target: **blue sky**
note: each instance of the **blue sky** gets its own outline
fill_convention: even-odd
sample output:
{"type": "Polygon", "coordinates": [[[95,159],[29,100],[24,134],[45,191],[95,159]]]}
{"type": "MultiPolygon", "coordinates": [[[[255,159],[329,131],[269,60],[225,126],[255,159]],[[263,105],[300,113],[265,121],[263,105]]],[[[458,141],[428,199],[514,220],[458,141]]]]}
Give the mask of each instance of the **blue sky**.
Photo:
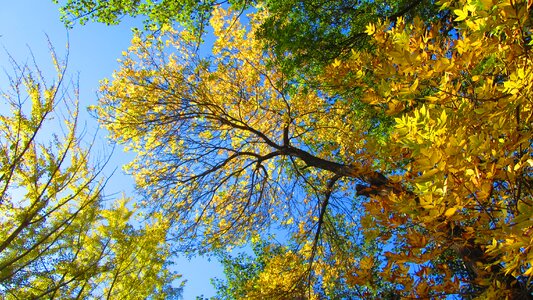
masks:
{"type": "MultiPolygon", "coordinates": [[[[59,14],[58,7],[49,0],[20,0],[6,2],[0,11],[0,65],[2,69],[0,76],[0,90],[5,88],[6,80],[4,70],[9,73],[10,67],[7,52],[19,63],[31,62],[30,49],[44,73],[51,81],[54,77],[54,73],[51,63],[46,36],[48,35],[60,58],[66,54],[66,45],[68,40],[70,46],[68,64],[68,74],[74,78],[79,78],[80,96],[80,109],[81,121],[85,126],[86,136],[91,137],[93,133],[98,133],[97,145],[94,149],[101,154],[109,153],[111,148],[105,140],[105,132],[97,130],[98,126],[97,122],[87,114],[85,108],[89,105],[95,104],[97,98],[96,94],[99,80],[109,76],[118,66],[117,60],[123,51],[127,49],[131,36],[131,26],[142,27],[141,22],[137,20],[125,19],[119,26],[107,26],[100,24],[89,23],[84,26],[76,26],[71,30],[67,30],[59,20],[59,14]]],[[[184,299],[188,300],[200,295],[207,297],[214,295],[214,290],[210,284],[210,278],[215,276],[222,277],[222,267],[216,261],[199,258],[189,261],[185,259],[179,259],[176,264],[176,268],[188,282],[184,292],[184,299]]],[[[133,157],[116,149],[106,174],[111,174],[114,168],[118,168],[105,190],[108,195],[124,193],[133,197],[133,181],[120,170],[121,165],[133,157]]]]}

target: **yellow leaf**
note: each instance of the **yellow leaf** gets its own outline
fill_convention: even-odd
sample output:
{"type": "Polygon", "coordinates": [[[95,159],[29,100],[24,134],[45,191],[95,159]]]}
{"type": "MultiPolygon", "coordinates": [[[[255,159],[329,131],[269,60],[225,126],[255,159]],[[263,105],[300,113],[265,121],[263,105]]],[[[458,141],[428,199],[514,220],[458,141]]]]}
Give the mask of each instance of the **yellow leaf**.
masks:
{"type": "Polygon", "coordinates": [[[525,271],[523,275],[525,276],[529,276],[533,275],[533,266],[531,267],[527,270],[525,271]]]}
{"type": "Polygon", "coordinates": [[[458,208],[454,207],[452,208],[448,208],[445,213],[446,218],[447,217],[450,217],[454,215],[456,213],[457,209],[458,208]]]}
{"type": "Polygon", "coordinates": [[[416,91],[417,88],[419,83],[418,78],[413,82],[413,83],[409,89],[410,89],[410,92],[412,92],[416,91]]]}
{"type": "Polygon", "coordinates": [[[421,116],[425,116],[427,111],[425,105],[422,105],[422,106],[419,111],[421,116]]]}
{"type": "Polygon", "coordinates": [[[455,9],[454,12],[458,17],[453,21],[460,21],[465,20],[468,16],[468,12],[465,7],[463,10],[459,9],[455,9]]]}
{"type": "Polygon", "coordinates": [[[425,172],[420,176],[417,179],[417,181],[422,182],[430,180],[434,180],[433,176],[439,172],[439,170],[437,169],[432,169],[430,170],[425,172]]]}
{"type": "Polygon", "coordinates": [[[373,265],[373,258],[371,257],[364,257],[360,262],[360,268],[366,270],[371,269],[373,265]]]}
{"type": "Polygon", "coordinates": [[[447,117],[446,112],[444,109],[441,114],[440,119],[443,124],[446,123],[447,117]]]}
{"type": "Polygon", "coordinates": [[[375,28],[374,24],[371,23],[366,26],[365,34],[366,33],[371,36],[372,35],[375,33],[375,28]]]}

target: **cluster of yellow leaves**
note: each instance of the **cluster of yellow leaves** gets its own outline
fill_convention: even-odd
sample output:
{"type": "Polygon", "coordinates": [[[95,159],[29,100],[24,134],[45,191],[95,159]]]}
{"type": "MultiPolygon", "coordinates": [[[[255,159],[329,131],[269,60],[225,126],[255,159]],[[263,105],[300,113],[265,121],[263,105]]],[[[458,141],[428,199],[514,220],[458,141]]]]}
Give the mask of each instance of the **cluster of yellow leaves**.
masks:
{"type": "Polygon", "coordinates": [[[82,241],[86,246],[80,253],[80,258],[85,257],[89,261],[104,251],[107,257],[101,264],[103,268],[108,268],[109,270],[92,279],[93,290],[100,291],[106,297],[115,298],[130,297],[134,295],[139,298],[167,299],[173,295],[169,293],[169,284],[175,285],[179,276],[170,271],[166,262],[171,255],[166,239],[169,223],[160,216],[154,215],[151,221],[145,220],[139,229],[135,228],[134,221],[135,209],[128,208],[131,204],[131,199],[121,199],[111,208],[102,210],[100,214],[102,219],[89,234],[83,237],[82,241]],[[101,249],[102,236],[107,244],[105,249],[101,249]]]}
{"type": "Polygon", "coordinates": [[[211,21],[215,37],[211,56],[206,58],[198,54],[197,46],[185,30],[180,32],[167,27],[157,36],[136,36],[121,62],[121,69],[113,74],[113,79],[102,82],[100,105],[94,108],[113,140],[123,143],[138,156],[126,167],[134,176],[138,187],[145,190],[157,204],[148,203],[163,208],[192,238],[199,238],[198,232],[189,229],[202,224],[201,236],[207,237],[206,243],[214,247],[245,242],[250,236],[264,228],[264,224],[277,221],[289,226],[295,221],[290,213],[275,215],[274,211],[287,211],[286,200],[293,196],[284,194],[275,181],[282,180],[287,162],[272,154],[275,150],[273,144],[284,145],[284,131],[292,145],[318,145],[316,155],[336,161],[367,158],[357,150],[365,143],[365,128],[359,128],[357,112],[342,102],[331,104],[317,92],[300,87],[295,91],[277,64],[275,58],[254,35],[266,11],[262,10],[251,16],[248,27],[240,23],[238,14],[219,8],[214,9],[211,21]]]}
{"type": "Polygon", "coordinates": [[[38,71],[34,72],[24,65],[12,79],[10,89],[2,93],[2,113],[0,117],[0,283],[0,299],[72,298],[124,298],[134,294],[141,298],[152,296],[163,298],[170,294],[169,284],[178,277],[167,269],[168,246],[160,243],[165,240],[168,224],[160,219],[154,219],[152,223],[140,225],[136,229],[132,225],[134,213],[124,200],[114,207],[103,208],[102,191],[105,181],[99,177],[100,170],[92,167],[89,161],[89,149],[84,149],[77,135],[77,102],[69,98],[69,93],[62,89],[64,67],[60,66],[53,55],[59,75],[55,84],[49,85],[38,71]],[[67,119],[58,117],[67,114],[67,119]],[[53,132],[63,132],[59,136],[53,132]]]}
{"type": "Polygon", "coordinates": [[[247,283],[247,288],[248,292],[246,297],[250,299],[275,298],[279,297],[284,298],[295,298],[318,299],[318,295],[315,294],[306,287],[308,265],[302,256],[289,250],[269,257],[263,270],[258,274],[257,278],[247,283]]]}
{"type": "MultiPolygon", "coordinates": [[[[104,123],[114,140],[128,143],[128,147],[139,155],[127,167],[134,175],[139,188],[157,187],[159,181],[170,175],[177,179],[174,185],[154,189],[153,198],[161,200],[164,196],[179,197],[196,193],[204,193],[205,203],[191,196],[174,203],[162,204],[165,209],[173,204],[171,218],[179,219],[183,228],[202,222],[205,226],[203,234],[211,245],[225,245],[228,240],[237,243],[242,239],[242,232],[253,233],[268,215],[271,203],[247,204],[256,185],[262,184],[262,177],[274,167],[269,163],[264,163],[260,169],[250,163],[249,157],[238,152],[259,153],[268,153],[268,145],[248,142],[252,133],[246,128],[250,123],[259,131],[273,137],[281,135],[283,119],[276,114],[276,110],[284,110],[284,105],[277,89],[280,73],[265,67],[262,55],[262,47],[238,21],[236,14],[216,8],[211,23],[217,37],[213,49],[214,61],[210,62],[197,54],[195,41],[187,31],[179,32],[166,26],[159,36],[134,37],[130,48],[121,61],[122,69],[115,73],[113,82],[103,81],[101,106],[96,109],[101,118],[108,121],[104,123]],[[204,173],[212,177],[204,181],[196,180],[194,173],[204,173]],[[240,232],[234,230],[235,225],[246,229],[240,232]],[[273,108],[265,109],[267,98],[273,108]],[[217,157],[224,160],[219,167],[216,163],[217,157]],[[235,175],[234,179],[225,178],[229,174],[235,175]]],[[[194,232],[190,237],[197,237],[194,232]]]]}
{"type": "MultiPolygon", "coordinates": [[[[533,228],[533,190],[531,185],[533,125],[533,63],[531,59],[532,22],[526,1],[488,1],[460,1],[452,6],[459,27],[445,35],[438,31],[441,25],[428,27],[419,20],[407,25],[400,17],[392,27],[388,22],[368,25],[366,32],[374,38],[375,49],[373,53],[353,53],[352,58],[344,62],[334,62],[327,72],[331,74],[368,73],[372,78],[371,84],[362,76],[351,77],[350,85],[366,89],[363,101],[395,118],[395,128],[391,136],[389,159],[396,161],[410,160],[397,180],[411,191],[402,195],[390,195],[368,205],[369,212],[384,226],[388,226],[392,214],[397,218],[408,217],[430,234],[422,239],[413,231],[406,233],[408,247],[425,249],[424,254],[407,252],[403,258],[395,257],[394,261],[428,261],[441,255],[445,249],[443,245],[466,245],[472,242],[486,251],[483,259],[477,260],[478,276],[483,279],[476,283],[482,286],[500,287],[501,295],[507,295],[503,284],[483,272],[502,266],[504,275],[525,276],[530,281],[533,271],[533,242],[531,235],[533,228]],[[460,228],[461,235],[451,234],[454,228],[460,228]]],[[[338,85],[343,86],[343,77],[330,79],[338,85]]],[[[494,296],[498,288],[489,288],[486,295],[494,296]]]]}

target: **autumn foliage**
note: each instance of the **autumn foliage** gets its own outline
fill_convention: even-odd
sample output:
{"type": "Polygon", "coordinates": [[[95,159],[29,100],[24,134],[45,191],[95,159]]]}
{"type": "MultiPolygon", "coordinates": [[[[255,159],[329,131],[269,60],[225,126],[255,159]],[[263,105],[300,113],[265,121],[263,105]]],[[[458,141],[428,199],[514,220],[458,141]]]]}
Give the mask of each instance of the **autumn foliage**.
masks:
{"type": "Polygon", "coordinates": [[[12,91],[1,95],[11,111],[0,116],[0,295],[10,299],[47,297],[128,298],[135,292],[140,298],[165,299],[179,295],[175,274],[167,268],[174,253],[217,254],[224,264],[227,279],[214,282],[221,299],[472,299],[533,299],[533,52],[533,6],[530,0],[476,0],[432,1],[355,1],[232,1],[223,5],[210,1],[126,1],[68,1],[62,12],[83,23],[90,19],[116,24],[124,14],[150,16],[144,31],[137,30],[114,75],[101,83],[99,102],[90,108],[112,139],[137,155],[124,169],[134,176],[139,197],[133,206],[129,200],[116,200],[113,205],[104,205],[103,181],[97,168],[91,167],[88,149],[84,149],[77,134],[77,104],[63,87],[64,66],[53,56],[59,76],[51,85],[24,66],[12,80],[12,91]],[[64,136],[53,135],[48,144],[43,129],[61,102],[73,118],[62,118],[64,136]],[[243,245],[255,253],[234,255],[227,251],[243,245]],[[299,34],[283,31],[306,25],[299,34]],[[354,13],[334,18],[337,11],[354,13]],[[319,33],[310,46],[304,42],[319,33]],[[172,21],[180,21],[184,27],[172,26],[172,21]],[[293,4],[302,8],[304,13],[293,10],[293,4]],[[212,29],[212,37],[200,36],[212,29]]]}
{"type": "Polygon", "coordinates": [[[268,238],[268,227],[287,233],[284,246],[273,252],[263,250],[263,263],[240,291],[240,297],[293,297],[314,298],[347,296],[365,298],[400,297],[443,298],[450,294],[465,297],[524,299],[531,297],[533,269],[533,214],[532,183],[533,159],[531,155],[533,78],[530,4],[524,1],[484,1],[441,2],[441,9],[450,11],[453,18],[432,22],[416,18],[408,22],[401,17],[367,24],[365,33],[371,38],[369,47],[356,48],[332,62],[317,75],[283,73],[282,61],[256,33],[269,10],[259,7],[244,26],[236,12],[215,7],[211,21],[215,37],[211,55],[201,55],[190,33],[166,27],[159,33],[135,37],[114,77],[102,85],[102,96],[96,112],[113,139],[129,146],[138,156],[128,167],[147,199],[146,206],[172,220],[177,246],[187,250],[209,251],[268,238]]]}
{"type": "Polygon", "coordinates": [[[179,276],[168,269],[170,255],[168,245],[164,243],[169,223],[154,216],[139,224],[130,199],[107,199],[103,191],[107,179],[102,174],[103,165],[90,158],[90,148],[85,148],[78,123],[78,98],[77,85],[66,78],[66,67],[51,48],[52,60],[57,71],[57,78],[49,81],[44,78],[43,73],[36,65],[22,65],[12,60],[13,72],[9,77],[9,86],[3,89],[0,95],[2,110],[0,123],[0,299],[116,299],[134,296],[139,298],[170,299],[180,294],[179,276]]]}

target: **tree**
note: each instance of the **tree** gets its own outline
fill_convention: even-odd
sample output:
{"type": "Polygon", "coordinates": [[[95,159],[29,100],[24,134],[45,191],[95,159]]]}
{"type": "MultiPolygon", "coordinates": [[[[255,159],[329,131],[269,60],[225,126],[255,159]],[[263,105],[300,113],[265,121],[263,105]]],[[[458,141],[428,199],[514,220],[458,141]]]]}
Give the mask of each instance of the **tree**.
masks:
{"type": "Polygon", "coordinates": [[[258,33],[259,37],[267,40],[267,44],[273,48],[278,57],[283,58],[285,68],[290,71],[299,73],[308,72],[320,72],[323,67],[330,64],[334,59],[345,57],[349,54],[351,49],[359,49],[371,47],[369,36],[365,32],[365,26],[373,22],[389,20],[394,23],[397,18],[401,17],[407,20],[411,20],[418,17],[428,22],[436,20],[446,20],[449,16],[449,10],[439,10],[434,1],[409,0],[391,1],[343,1],[315,0],[311,1],[289,0],[272,0],[265,2],[264,6],[268,9],[269,15],[264,21],[258,33]]]}
{"type": "MultiPolygon", "coordinates": [[[[366,95],[362,100],[396,118],[395,130],[391,136],[391,150],[400,156],[387,155],[394,159],[409,158],[409,162],[394,180],[404,185],[391,195],[375,195],[377,207],[372,208],[372,221],[386,225],[393,218],[408,218],[420,227],[415,230],[408,231],[402,238],[408,241],[405,250],[391,262],[415,261],[428,262],[450,250],[462,259],[473,292],[491,298],[497,297],[530,298],[532,290],[530,282],[531,262],[525,253],[531,242],[513,236],[529,236],[530,225],[531,191],[529,186],[531,150],[529,102],[530,85],[518,78],[525,78],[529,68],[531,14],[526,2],[488,3],[465,2],[453,10],[457,17],[456,36],[443,36],[436,27],[421,30],[421,21],[410,24],[400,23],[388,30],[389,24],[369,25],[367,32],[374,37],[377,50],[369,60],[357,53],[348,61],[337,66],[346,74],[363,69],[375,80],[370,86],[363,77],[350,83],[363,86],[366,95]],[[511,260],[504,252],[516,254],[511,260]]],[[[422,293],[427,288],[425,281],[419,284],[422,293]]],[[[330,74],[339,75],[334,65],[330,74]]]]}
{"type": "MultiPolygon", "coordinates": [[[[213,279],[212,283],[218,291],[217,299],[246,299],[249,295],[251,290],[261,288],[260,284],[254,284],[258,279],[260,273],[264,271],[270,257],[282,253],[283,248],[274,246],[263,241],[252,244],[253,256],[245,253],[240,253],[234,257],[225,252],[219,252],[219,259],[222,263],[224,267],[224,273],[227,280],[213,279]]],[[[292,282],[286,282],[289,284],[292,282]]]]}
{"type": "Polygon", "coordinates": [[[201,35],[204,33],[204,27],[208,22],[212,8],[218,5],[225,4],[229,4],[235,7],[239,7],[243,9],[248,6],[248,1],[238,0],[227,0],[217,1],[213,0],[201,1],[188,0],[176,1],[169,0],[157,1],[125,0],[97,1],[99,0],[67,0],[69,1],[51,0],[58,5],[61,2],[60,12],[62,21],[68,26],[72,26],[77,22],[84,24],[89,20],[103,23],[108,25],[117,24],[121,21],[124,16],[130,16],[132,17],[141,16],[145,17],[145,21],[147,28],[158,27],[171,24],[176,21],[187,28],[201,35]]]}
{"type": "Polygon", "coordinates": [[[252,253],[243,252],[236,254],[222,252],[216,253],[224,267],[225,279],[214,279],[212,283],[217,291],[216,299],[261,299],[265,298],[282,299],[394,299],[395,291],[395,286],[389,282],[381,280],[378,270],[373,266],[383,254],[381,250],[380,239],[363,240],[357,227],[348,227],[344,224],[335,223],[334,233],[326,231],[322,236],[322,243],[330,246],[328,259],[319,259],[313,263],[314,273],[309,277],[309,262],[306,258],[311,250],[311,243],[303,245],[302,249],[295,243],[282,243],[271,237],[259,240],[255,239],[251,242],[252,253]],[[356,269],[355,262],[360,262],[357,266],[361,273],[365,273],[367,282],[361,281],[346,281],[347,275],[351,273],[356,269]],[[311,292],[308,287],[312,287],[311,292]]]}
{"type": "Polygon", "coordinates": [[[263,7],[269,11],[269,16],[262,21],[261,28],[256,32],[259,37],[268,41],[268,46],[274,48],[277,55],[281,58],[288,53],[292,54],[284,58],[286,71],[302,73],[304,68],[313,69],[329,64],[333,59],[346,55],[352,48],[368,47],[369,38],[365,31],[365,26],[371,22],[391,20],[401,17],[410,20],[417,16],[425,20],[444,20],[450,17],[449,10],[439,10],[434,1],[430,0],[367,1],[295,0],[275,0],[253,1],[234,0],[226,1],[141,1],[137,0],[105,1],[83,1],[75,0],[65,1],[53,0],[60,5],[61,17],[65,24],[72,26],[77,22],[84,24],[89,20],[109,24],[118,24],[124,16],[144,16],[147,27],[156,30],[164,25],[171,25],[176,22],[197,34],[201,35],[205,33],[213,9],[220,5],[225,5],[241,13],[256,6],[263,7]],[[308,51],[311,49],[320,49],[320,51],[308,51]]]}
{"type": "Polygon", "coordinates": [[[0,296],[4,299],[36,299],[45,298],[78,299],[99,298],[114,299],[126,297],[132,299],[167,299],[180,294],[180,287],[173,287],[178,276],[169,270],[169,250],[165,242],[168,223],[155,216],[144,223],[137,222],[134,217],[136,213],[128,199],[112,201],[104,198],[103,189],[107,179],[101,176],[101,167],[91,167],[88,149],[81,147],[82,139],[78,137],[78,106],[76,98],[71,98],[68,89],[73,87],[64,80],[65,68],[52,50],[52,56],[58,75],[54,82],[49,84],[35,64],[32,68],[12,62],[14,73],[9,79],[10,88],[2,92],[2,113],[0,121],[0,296]]]}
{"type": "MultiPolygon", "coordinates": [[[[532,109],[531,12],[527,2],[499,1],[444,1],[441,6],[453,12],[454,20],[445,31],[439,21],[429,24],[418,18],[371,22],[366,28],[373,47],[353,50],[347,58],[334,60],[315,81],[323,83],[317,88],[288,76],[265,41],[254,38],[269,11],[257,10],[246,27],[240,24],[237,13],[216,8],[211,21],[216,37],[212,57],[200,58],[192,33],[165,27],[160,33],[134,37],[132,45],[113,79],[104,83],[99,107],[94,108],[113,139],[130,147],[138,157],[128,166],[152,210],[173,221],[173,233],[183,250],[210,251],[260,238],[272,227],[289,233],[287,243],[292,246],[272,255],[255,280],[290,269],[301,276],[286,277],[288,286],[306,288],[302,297],[319,298],[328,288],[328,274],[349,288],[369,287],[358,296],[377,296],[375,276],[379,277],[384,290],[393,290],[398,297],[442,298],[452,295],[464,297],[531,299],[532,295],[531,219],[533,203],[531,192],[531,113],[532,109]],[[381,248],[356,256],[360,243],[378,240],[381,248]],[[342,235],[345,229],[362,235],[342,235]]],[[[274,291],[280,282],[264,280],[258,284],[263,291],[274,291]]]]}

